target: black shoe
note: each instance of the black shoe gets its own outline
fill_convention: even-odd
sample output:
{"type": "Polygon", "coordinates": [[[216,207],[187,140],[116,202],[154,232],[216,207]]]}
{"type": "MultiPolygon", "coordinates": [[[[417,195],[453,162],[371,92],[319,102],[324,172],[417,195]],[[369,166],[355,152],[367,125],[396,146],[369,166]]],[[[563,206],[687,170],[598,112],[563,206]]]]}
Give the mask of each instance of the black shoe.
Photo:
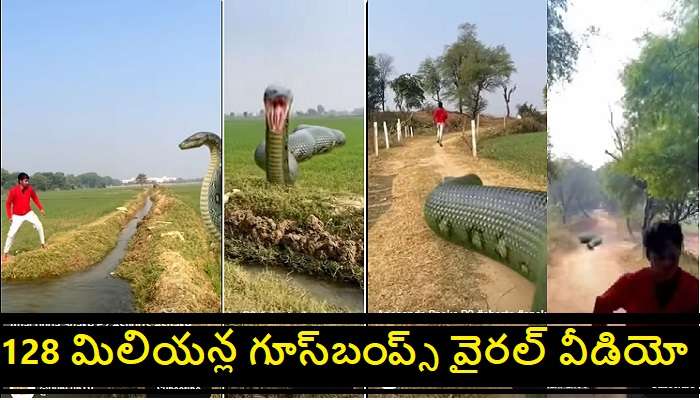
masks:
{"type": "Polygon", "coordinates": [[[439,142],[441,148],[442,146],[443,148],[443,146],[442,142],[439,142]]]}

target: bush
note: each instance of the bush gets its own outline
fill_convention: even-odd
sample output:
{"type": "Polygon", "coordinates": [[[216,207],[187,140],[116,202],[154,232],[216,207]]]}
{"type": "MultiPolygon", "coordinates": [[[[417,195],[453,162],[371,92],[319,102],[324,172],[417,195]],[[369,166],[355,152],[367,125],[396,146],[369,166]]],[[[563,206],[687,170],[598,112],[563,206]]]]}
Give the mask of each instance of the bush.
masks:
{"type": "Polygon", "coordinates": [[[530,117],[526,117],[526,118],[510,120],[508,121],[505,129],[501,126],[496,130],[495,134],[499,136],[502,135],[518,134],[527,133],[538,132],[542,132],[546,130],[546,116],[544,122],[541,122],[535,119],[530,117]]]}
{"type": "Polygon", "coordinates": [[[542,124],[546,124],[546,115],[540,112],[533,105],[526,103],[518,106],[518,113],[522,119],[530,118],[542,124]]]}

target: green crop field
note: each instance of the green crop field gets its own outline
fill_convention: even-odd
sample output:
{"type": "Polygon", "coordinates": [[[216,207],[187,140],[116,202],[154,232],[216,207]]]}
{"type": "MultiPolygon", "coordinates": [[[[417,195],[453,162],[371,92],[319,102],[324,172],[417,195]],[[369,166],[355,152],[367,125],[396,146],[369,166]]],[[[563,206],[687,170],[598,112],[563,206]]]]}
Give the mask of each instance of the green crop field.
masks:
{"type": "Polygon", "coordinates": [[[497,137],[485,140],[480,145],[479,152],[479,156],[496,160],[506,168],[519,175],[546,185],[547,172],[547,140],[545,132],[535,132],[537,133],[517,134],[497,137]]]}
{"type": "MultiPolygon", "coordinates": [[[[89,223],[113,211],[118,207],[123,205],[129,200],[135,198],[141,190],[141,188],[128,188],[88,189],[61,191],[38,192],[38,196],[46,211],[46,216],[41,216],[38,212],[38,208],[32,204],[33,208],[42,221],[47,241],[55,234],[73,229],[83,224],[89,223]]],[[[18,232],[11,250],[13,254],[18,251],[25,251],[39,247],[39,239],[31,224],[25,222],[18,232]]],[[[4,208],[2,214],[2,245],[4,246],[5,240],[9,227],[9,223],[4,208]]],[[[5,205],[6,193],[2,194],[2,204],[5,205]]]]}
{"type": "MultiPolygon", "coordinates": [[[[299,124],[319,125],[341,130],[345,133],[347,140],[346,144],[327,153],[315,156],[309,160],[300,163],[299,168],[300,173],[296,185],[302,188],[320,188],[332,192],[347,192],[357,194],[363,193],[364,171],[364,148],[363,121],[362,117],[328,117],[326,118],[293,118],[290,124],[290,132],[299,124]]],[[[226,191],[230,190],[235,187],[237,179],[250,177],[264,177],[266,173],[255,164],[253,156],[255,148],[264,139],[265,127],[264,119],[259,118],[228,120],[225,124],[225,161],[226,191]]]]}
{"type": "Polygon", "coordinates": [[[191,184],[187,184],[167,185],[167,187],[174,195],[187,204],[191,206],[199,213],[200,207],[199,203],[200,201],[200,195],[201,183],[195,183],[191,184]]]}

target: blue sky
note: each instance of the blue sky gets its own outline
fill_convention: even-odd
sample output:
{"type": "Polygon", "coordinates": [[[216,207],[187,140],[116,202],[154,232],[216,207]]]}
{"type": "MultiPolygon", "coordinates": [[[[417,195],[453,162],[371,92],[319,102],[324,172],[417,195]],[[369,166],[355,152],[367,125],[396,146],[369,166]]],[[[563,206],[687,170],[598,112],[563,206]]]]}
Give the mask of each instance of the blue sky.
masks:
{"type": "Polygon", "coordinates": [[[195,131],[206,130],[219,133],[220,124],[220,3],[216,0],[121,1],[39,0],[27,1],[3,0],[2,5],[2,111],[2,166],[8,170],[41,171],[63,171],[67,173],[95,172],[117,178],[127,178],[143,172],[150,176],[200,177],[205,173],[208,152],[204,150],[181,151],[177,146],[180,141],[195,131]]]}
{"type": "MultiPolygon", "coordinates": [[[[483,1],[469,0],[444,0],[436,1],[402,0],[399,8],[394,0],[369,0],[369,31],[368,50],[370,54],[386,53],[394,57],[395,76],[406,72],[415,73],[421,61],[429,56],[433,58],[441,55],[445,47],[457,39],[459,25],[465,22],[476,24],[479,40],[490,46],[502,44],[507,48],[518,71],[512,78],[518,89],[512,94],[511,111],[516,104],[527,102],[543,108],[542,90],[546,82],[546,0],[527,1],[517,0],[483,1]]],[[[495,115],[505,115],[505,105],[500,90],[486,96],[489,104],[486,112],[495,115]]],[[[394,107],[393,94],[389,94],[390,106],[394,107]]]]}
{"type": "Polygon", "coordinates": [[[365,62],[364,11],[364,0],[274,0],[260,1],[226,0],[225,5],[225,41],[224,45],[225,69],[225,112],[258,112],[262,107],[262,97],[265,87],[271,83],[283,84],[294,92],[293,110],[304,110],[322,104],[326,109],[346,110],[365,106],[364,66],[365,62]]]}

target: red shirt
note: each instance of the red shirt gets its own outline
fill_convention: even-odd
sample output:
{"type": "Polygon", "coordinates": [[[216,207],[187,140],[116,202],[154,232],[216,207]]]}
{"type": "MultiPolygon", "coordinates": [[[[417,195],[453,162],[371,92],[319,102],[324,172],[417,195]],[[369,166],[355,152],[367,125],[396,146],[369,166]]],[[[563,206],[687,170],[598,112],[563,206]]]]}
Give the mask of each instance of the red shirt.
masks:
{"type": "Polygon", "coordinates": [[[434,112],[433,114],[433,118],[435,123],[443,123],[447,120],[448,114],[444,108],[437,108],[434,112]]]}
{"type": "Polygon", "coordinates": [[[653,278],[653,272],[649,266],[633,273],[628,273],[619,278],[605,293],[597,297],[594,308],[594,313],[610,313],[621,308],[630,313],[698,313],[698,279],[685,271],[680,270],[675,287],[667,303],[663,308],[659,303],[656,293],[657,285],[653,278]]]}
{"type": "Polygon", "coordinates": [[[27,186],[23,191],[21,185],[18,184],[9,191],[6,202],[6,211],[8,219],[11,219],[13,214],[19,216],[24,215],[31,211],[30,198],[31,198],[41,211],[43,209],[38,197],[32,187],[33,186],[27,186]]]}

